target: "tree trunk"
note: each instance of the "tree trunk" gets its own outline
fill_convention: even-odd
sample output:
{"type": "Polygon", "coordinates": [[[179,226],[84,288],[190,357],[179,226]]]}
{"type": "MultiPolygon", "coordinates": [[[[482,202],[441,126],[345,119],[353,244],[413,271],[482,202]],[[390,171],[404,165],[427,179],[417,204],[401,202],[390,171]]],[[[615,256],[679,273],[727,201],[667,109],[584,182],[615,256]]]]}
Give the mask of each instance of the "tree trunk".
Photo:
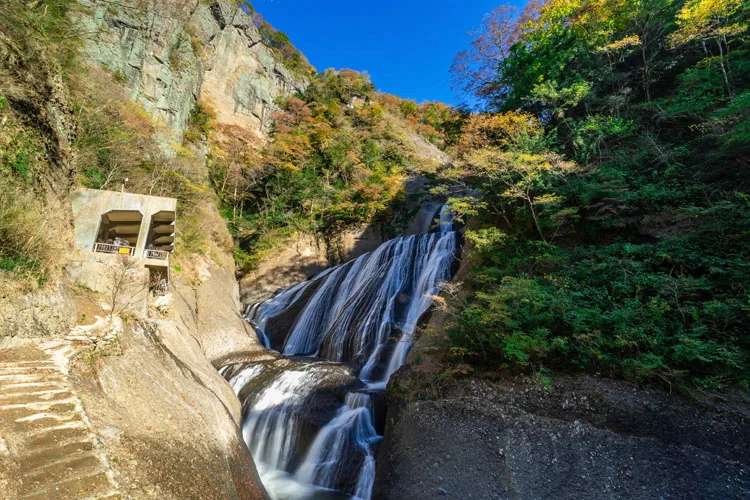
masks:
{"type": "Polygon", "coordinates": [[[650,73],[648,64],[648,60],[646,54],[645,42],[643,40],[641,44],[641,49],[643,65],[643,81],[644,91],[648,102],[652,101],[651,100],[650,91],[650,73]]]}
{"type": "Polygon", "coordinates": [[[541,239],[546,243],[547,241],[543,233],[536,213],[534,208],[534,204],[531,196],[527,195],[527,200],[533,220],[536,229],[541,239]]]}
{"type": "Polygon", "coordinates": [[[727,71],[724,62],[724,53],[722,44],[720,39],[718,38],[716,39],[720,54],[720,65],[725,83],[727,87],[728,95],[732,98],[733,94],[727,71]]]}
{"type": "Polygon", "coordinates": [[[237,210],[238,201],[237,194],[237,183],[235,182],[234,192],[233,201],[233,224],[235,224],[236,226],[237,210]]]}

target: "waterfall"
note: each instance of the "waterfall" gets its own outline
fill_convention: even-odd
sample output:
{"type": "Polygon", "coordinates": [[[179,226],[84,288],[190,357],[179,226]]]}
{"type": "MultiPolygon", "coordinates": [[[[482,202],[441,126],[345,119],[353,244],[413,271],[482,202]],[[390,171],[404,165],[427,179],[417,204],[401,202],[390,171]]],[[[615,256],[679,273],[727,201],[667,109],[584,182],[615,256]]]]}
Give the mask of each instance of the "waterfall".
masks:
{"type": "Polygon", "coordinates": [[[243,370],[228,380],[234,392],[238,395],[242,388],[247,385],[250,381],[254,379],[264,371],[264,366],[260,364],[249,367],[243,370]]]}
{"type": "MultiPolygon", "coordinates": [[[[336,417],[332,420],[319,432],[300,467],[294,475],[297,480],[329,489],[335,488],[343,468],[355,463],[360,456],[363,463],[374,461],[371,445],[382,440],[375,430],[373,423],[373,414],[371,396],[361,393],[349,393],[343,406],[336,417]]],[[[355,496],[363,495],[368,498],[372,483],[367,478],[370,474],[366,473],[364,478],[358,478],[355,496]]]]}
{"type": "Polygon", "coordinates": [[[249,383],[257,379],[243,403],[243,436],[250,449],[269,494],[274,499],[311,498],[325,493],[369,500],[375,475],[375,456],[380,440],[375,424],[374,395],[383,390],[390,376],[405,363],[420,319],[432,304],[442,282],[450,281],[458,247],[457,233],[452,231],[453,214],[444,207],[439,214],[440,226],[436,232],[394,239],[385,243],[375,250],[343,265],[329,269],[304,282],[280,291],[270,300],[248,307],[245,317],[255,328],[264,345],[290,357],[301,356],[321,361],[288,361],[292,366],[267,375],[262,365],[256,364],[224,372],[237,395],[249,383]],[[328,377],[339,367],[357,367],[351,378],[357,387],[334,389],[328,377]],[[318,405],[335,412],[322,415],[315,414],[315,404],[322,396],[337,402],[318,405]],[[311,422],[319,422],[314,433],[308,436],[311,422]]]}
{"type": "Polygon", "coordinates": [[[243,435],[258,466],[264,468],[283,470],[290,464],[294,447],[294,439],[298,430],[296,417],[304,408],[304,402],[312,387],[314,387],[313,372],[292,370],[283,372],[257,395],[243,423],[243,435]]]}
{"type": "Polygon", "coordinates": [[[356,362],[364,366],[363,379],[368,380],[379,362],[389,367],[377,380],[382,382],[404,362],[419,317],[428,309],[432,302],[429,296],[437,294],[438,283],[449,280],[456,249],[456,233],[450,231],[390,240],[373,252],[284,291],[269,301],[249,307],[245,317],[267,340],[270,332],[269,318],[283,314],[311,285],[317,288],[299,313],[279,350],[289,356],[314,354],[320,358],[338,362],[356,362]],[[396,361],[381,359],[382,349],[393,336],[398,345],[396,361]]]}
{"type": "MultiPolygon", "coordinates": [[[[283,310],[300,297],[311,283],[310,281],[306,281],[286,289],[282,291],[269,300],[249,306],[245,315],[246,318],[252,317],[254,319],[253,323],[261,341],[267,349],[271,349],[270,340],[265,333],[266,326],[268,319],[273,317],[283,310]]],[[[328,270],[320,274],[323,275],[330,271],[328,270]]]]}
{"type": "Polygon", "coordinates": [[[443,205],[440,210],[439,215],[439,233],[446,233],[452,231],[455,222],[455,218],[456,214],[450,209],[448,205],[443,205]]]}

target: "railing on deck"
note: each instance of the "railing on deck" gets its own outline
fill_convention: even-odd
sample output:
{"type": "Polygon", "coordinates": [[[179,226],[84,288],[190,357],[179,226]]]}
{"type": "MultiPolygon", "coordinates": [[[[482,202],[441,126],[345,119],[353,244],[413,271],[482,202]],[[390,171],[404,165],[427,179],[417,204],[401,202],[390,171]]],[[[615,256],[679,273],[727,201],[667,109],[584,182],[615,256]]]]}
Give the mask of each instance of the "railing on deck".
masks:
{"type": "Polygon", "coordinates": [[[169,252],[158,250],[146,249],[144,253],[145,258],[151,259],[162,260],[168,260],[169,252]]]}
{"type": "Polygon", "coordinates": [[[96,242],[94,248],[94,252],[99,253],[115,254],[132,256],[135,252],[135,248],[133,247],[104,243],[96,242]]]}

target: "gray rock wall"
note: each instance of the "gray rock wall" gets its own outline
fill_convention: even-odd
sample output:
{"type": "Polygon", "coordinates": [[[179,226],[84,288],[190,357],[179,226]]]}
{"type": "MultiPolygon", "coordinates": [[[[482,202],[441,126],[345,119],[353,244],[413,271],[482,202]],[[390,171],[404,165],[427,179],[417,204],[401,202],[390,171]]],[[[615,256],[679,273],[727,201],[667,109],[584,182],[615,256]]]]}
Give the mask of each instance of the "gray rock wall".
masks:
{"type": "Polygon", "coordinates": [[[3,342],[14,338],[53,337],[67,331],[75,325],[76,319],[76,307],[72,293],[64,286],[59,285],[40,290],[36,292],[18,297],[12,295],[6,296],[0,296],[0,349],[3,342]]]}
{"type": "Polygon", "coordinates": [[[74,20],[84,39],[83,51],[90,59],[112,71],[127,89],[129,96],[160,124],[164,125],[163,143],[180,143],[188,124],[190,114],[199,99],[214,111],[218,123],[244,128],[262,137],[268,129],[277,98],[304,90],[308,81],[292,74],[261,41],[260,35],[247,14],[227,0],[205,3],[197,0],[79,0],[81,7],[74,20]]]}
{"type": "Polygon", "coordinates": [[[657,389],[635,387],[627,383],[591,377],[555,377],[550,388],[522,377],[497,381],[462,379],[443,384],[436,399],[416,401],[412,391],[420,387],[437,388],[442,382],[427,383],[406,367],[392,377],[388,390],[389,404],[384,441],[380,449],[373,499],[566,499],[577,500],[614,499],[745,498],[750,487],[747,402],[695,403],[657,389]]]}

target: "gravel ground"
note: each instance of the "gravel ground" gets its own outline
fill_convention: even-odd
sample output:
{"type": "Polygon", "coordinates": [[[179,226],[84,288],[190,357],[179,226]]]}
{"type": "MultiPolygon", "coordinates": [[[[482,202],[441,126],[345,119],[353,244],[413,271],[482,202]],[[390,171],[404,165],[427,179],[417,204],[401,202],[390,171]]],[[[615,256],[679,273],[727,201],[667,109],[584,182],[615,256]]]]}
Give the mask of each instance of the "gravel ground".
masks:
{"type": "Polygon", "coordinates": [[[557,377],[549,389],[525,377],[492,382],[468,378],[450,382],[441,388],[438,398],[413,402],[415,383],[424,386],[408,367],[400,372],[389,387],[389,406],[385,438],[379,458],[374,499],[410,499],[445,498],[464,499],[521,498],[525,499],[674,498],[750,498],[750,428],[746,400],[729,403],[695,403],[657,389],[640,389],[626,383],[591,377],[557,377]]]}

